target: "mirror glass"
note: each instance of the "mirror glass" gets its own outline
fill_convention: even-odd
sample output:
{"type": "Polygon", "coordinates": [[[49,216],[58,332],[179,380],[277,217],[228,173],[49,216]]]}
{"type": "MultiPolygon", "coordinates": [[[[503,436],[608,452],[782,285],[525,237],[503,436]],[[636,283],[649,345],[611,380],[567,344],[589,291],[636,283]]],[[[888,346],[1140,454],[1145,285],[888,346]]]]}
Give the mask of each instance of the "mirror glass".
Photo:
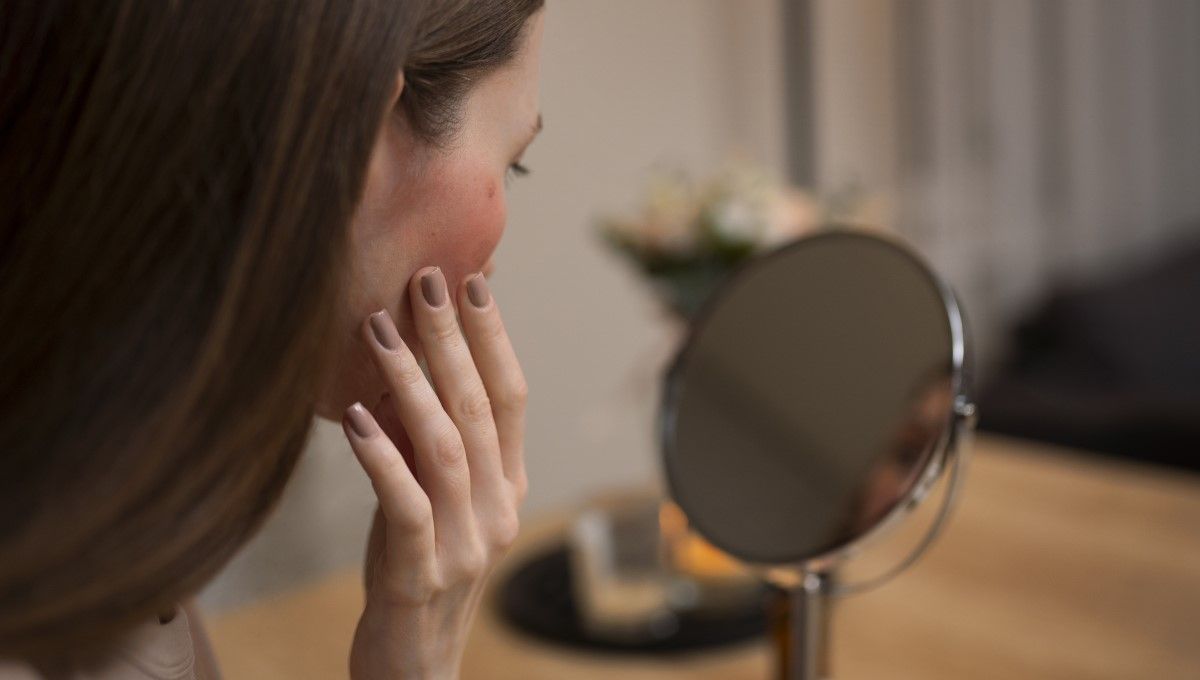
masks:
{"type": "Polygon", "coordinates": [[[670,492],[693,526],[714,545],[750,563],[795,564],[831,555],[870,531],[905,503],[948,436],[953,419],[953,403],[961,381],[962,330],[953,297],[918,258],[892,240],[852,231],[828,231],[796,242],[752,262],[728,280],[696,318],[689,337],[667,376],[661,427],[670,492]]]}

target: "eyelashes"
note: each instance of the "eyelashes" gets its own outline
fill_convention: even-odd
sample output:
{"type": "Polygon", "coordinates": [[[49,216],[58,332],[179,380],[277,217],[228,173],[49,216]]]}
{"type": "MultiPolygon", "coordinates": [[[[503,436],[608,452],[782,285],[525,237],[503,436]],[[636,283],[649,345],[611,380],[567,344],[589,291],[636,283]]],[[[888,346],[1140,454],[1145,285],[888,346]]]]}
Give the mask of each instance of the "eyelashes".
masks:
{"type": "Polygon", "coordinates": [[[509,164],[505,177],[505,187],[509,186],[514,178],[524,177],[530,174],[530,169],[518,161],[509,164]]]}
{"type": "Polygon", "coordinates": [[[509,170],[512,176],[519,177],[523,177],[530,174],[530,169],[519,162],[514,162],[509,165],[509,170]]]}

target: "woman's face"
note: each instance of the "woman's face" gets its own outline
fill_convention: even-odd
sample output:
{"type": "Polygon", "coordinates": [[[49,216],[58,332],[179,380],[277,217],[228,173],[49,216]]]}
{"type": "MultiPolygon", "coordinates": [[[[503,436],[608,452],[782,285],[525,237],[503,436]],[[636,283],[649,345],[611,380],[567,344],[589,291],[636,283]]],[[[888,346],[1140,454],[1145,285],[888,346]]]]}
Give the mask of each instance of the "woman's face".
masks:
{"type": "Polygon", "coordinates": [[[531,17],[513,59],[493,70],[472,87],[463,103],[460,127],[441,149],[415,138],[398,112],[388,116],[376,141],[370,161],[364,195],[350,226],[350,280],[339,308],[339,340],[333,348],[333,368],[318,401],[317,415],[338,421],[344,409],[356,400],[372,407],[385,390],[359,337],[361,322],[371,313],[386,308],[396,321],[404,340],[420,355],[406,292],[410,276],[426,266],[440,266],[452,292],[464,278],[476,272],[491,273],[491,256],[506,226],[506,184],[525,150],[540,128],[538,85],[543,11],[531,17]]]}

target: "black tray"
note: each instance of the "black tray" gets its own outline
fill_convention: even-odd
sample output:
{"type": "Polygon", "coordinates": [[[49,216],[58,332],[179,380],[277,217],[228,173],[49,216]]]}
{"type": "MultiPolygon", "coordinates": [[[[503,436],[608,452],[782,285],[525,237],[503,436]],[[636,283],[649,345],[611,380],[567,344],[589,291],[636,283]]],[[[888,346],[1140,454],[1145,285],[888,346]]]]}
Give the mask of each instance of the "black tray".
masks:
{"type": "Polygon", "coordinates": [[[688,612],[679,615],[677,624],[672,631],[642,638],[595,636],[582,625],[573,595],[567,545],[558,545],[532,556],[510,574],[498,590],[496,603],[503,619],[520,631],[539,639],[572,647],[621,653],[661,654],[714,648],[761,638],[767,629],[767,607],[772,591],[763,585],[761,596],[748,602],[741,608],[717,613],[688,612]]]}

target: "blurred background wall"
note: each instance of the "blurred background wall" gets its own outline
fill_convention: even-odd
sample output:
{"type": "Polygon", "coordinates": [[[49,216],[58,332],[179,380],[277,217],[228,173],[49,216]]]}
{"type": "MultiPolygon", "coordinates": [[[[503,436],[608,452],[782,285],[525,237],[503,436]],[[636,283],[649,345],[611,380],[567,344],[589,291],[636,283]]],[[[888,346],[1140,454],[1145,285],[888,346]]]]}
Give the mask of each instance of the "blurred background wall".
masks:
{"type": "Polygon", "coordinates": [[[857,183],[880,199],[882,219],[913,242],[953,284],[965,303],[976,350],[975,382],[983,429],[1125,458],[1200,471],[1200,316],[1200,125],[1200,4],[1190,0],[844,0],[807,2],[809,24],[786,23],[787,43],[810,38],[812,116],[792,123],[811,127],[810,175],[821,189],[857,183]]]}
{"type": "MultiPolygon", "coordinates": [[[[546,130],[525,158],[533,173],[511,185],[509,227],[498,251],[493,286],[531,386],[526,456],[531,484],[525,518],[611,489],[651,481],[659,475],[653,427],[657,396],[656,373],[676,342],[671,326],[634,272],[598,244],[596,218],[632,209],[653,167],[681,168],[704,176],[735,152],[825,193],[857,186],[878,209],[872,214],[916,244],[962,293],[975,329],[983,381],[1013,350],[1014,326],[1058,287],[1136,268],[1196,240],[1200,218],[1200,4],[1190,0],[653,0],[549,0],[543,54],[542,103],[546,130]]],[[[207,605],[221,607],[293,585],[360,560],[374,497],[335,424],[318,421],[298,474],[270,523],[202,596],[207,605]]],[[[1200,422],[1200,414],[1180,409],[1180,421],[1200,422]]],[[[1185,306],[1168,314],[1196,316],[1185,306]]]]}
{"type": "Polygon", "coordinates": [[[1200,224],[1200,40],[1200,4],[1190,0],[818,0],[811,3],[812,27],[788,26],[791,36],[813,36],[814,175],[820,187],[856,183],[887,196],[889,220],[924,251],[967,299],[983,369],[992,365],[1007,348],[1006,326],[1052,287],[1083,282],[1155,259],[1173,248],[1194,244],[1200,224]]]}

